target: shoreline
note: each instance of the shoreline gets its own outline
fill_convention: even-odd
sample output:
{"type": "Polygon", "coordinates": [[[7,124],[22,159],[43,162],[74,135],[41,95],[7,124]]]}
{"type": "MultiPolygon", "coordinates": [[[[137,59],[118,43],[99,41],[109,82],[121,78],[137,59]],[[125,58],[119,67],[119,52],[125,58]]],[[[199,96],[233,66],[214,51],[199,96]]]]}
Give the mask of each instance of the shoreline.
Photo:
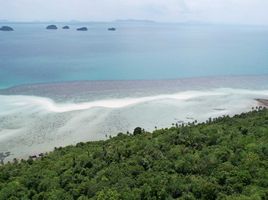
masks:
{"type": "MultiPolygon", "coordinates": [[[[106,136],[105,138],[101,139],[77,141],[76,142],[64,145],[54,145],[54,147],[49,149],[44,150],[34,151],[23,156],[16,156],[14,157],[12,153],[10,151],[2,152],[0,150],[0,167],[4,165],[8,162],[9,162],[13,163],[14,159],[18,161],[21,160],[26,160],[28,159],[37,160],[53,152],[58,149],[71,147],[75,147],[80,144],[82,143],[86,143],[95,142],[95,143],[103,141],[107,141],[114,137],[118,137],[119,134],[129,135],[130,131],[125,131],[127,132],[116,132],[112,135],[106,136]]],[[[211,119],[216,119],[224,117],[226,117],[226,115],[221,115],[223,116],[216,116],[213,118],[208,118],[206,119],[208,120],[199,122],[192,119],[192,123],[180,122],[176,125],[177,129],[178,127],[184,127],[180,125],[192,126],[192,125],[196,126],[199,124],[203,124],[201,123],[208,124],[213,123],[213,121],[208,121],[211,119]]],[[[258,111],[258,112],[267,110],[266,106],[265,106],[261,108],[257,108],[257,107],[250,111],[250,110],[231,115],[232,118],[236,116],[237,115],[241,115],[245,113],[249,114],[255,112],[253,111],[258,111]]],[[[165,130],[169,128],[174,128],[175,126],[173,123],[172,126],[160,127],[160,129],[165,130]]],[[[154,131],[159,130],[158,128],[150,130],[142,129],[147,132],[154,133],[154,131]]],[[[267,106],[268,103],[268,99],[256,99],[256,101],[264,101],[267,106]]]]}

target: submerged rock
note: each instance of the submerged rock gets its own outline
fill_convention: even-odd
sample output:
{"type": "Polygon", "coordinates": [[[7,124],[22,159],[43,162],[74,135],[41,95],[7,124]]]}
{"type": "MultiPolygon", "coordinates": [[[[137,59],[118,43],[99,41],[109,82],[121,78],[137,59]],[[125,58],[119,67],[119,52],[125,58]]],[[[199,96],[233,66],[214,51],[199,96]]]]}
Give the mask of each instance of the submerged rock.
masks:
{"type": "Polygon", "coordinates": [[[46,29],[51,30],[57,30],[58,29],[56,25],[50,25],[46,27],[46,29]]]}
{"type": "Polygon", "coordinates": [[[14,31],[14,29],[8,26],[2,26],[0,29],[0,31],[14,31]]]}
{"type": "Polygon", "coordinates": [[[109,30],[107,31],[116,31],[116,28],[112,27],[107,29],[109,30]]]}
{"type": "Polygon", "coordinates": [[[82,28],[77,28],[77,31],[87,31],[88,30],[87,27],[80,27],[82,28]]]}
{"type": "Polygon", "coordinates": [[[63,26],[62,29],[70,29],[70,27],[68,26],[63,26]]]}

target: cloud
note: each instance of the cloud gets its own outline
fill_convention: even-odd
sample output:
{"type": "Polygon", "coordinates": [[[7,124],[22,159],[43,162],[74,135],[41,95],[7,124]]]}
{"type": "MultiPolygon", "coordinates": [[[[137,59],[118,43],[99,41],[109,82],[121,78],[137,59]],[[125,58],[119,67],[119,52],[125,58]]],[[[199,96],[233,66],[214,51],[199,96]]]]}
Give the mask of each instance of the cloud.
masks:
{"type": "Polygon", "coordinates": [[[268,24],[268,0],[9,0],[0,0],[0,19],[17,20],[22,21],[45,20],[61,20],[65,21],[74,19],[75,20],[83,20],[87,21],[96,20],[109,20],[130,18],[141,19],[150,19],[160,21],[180,22],[189,21],[194,21],[220,23],[231,23],[254,24],[268,24]]]}

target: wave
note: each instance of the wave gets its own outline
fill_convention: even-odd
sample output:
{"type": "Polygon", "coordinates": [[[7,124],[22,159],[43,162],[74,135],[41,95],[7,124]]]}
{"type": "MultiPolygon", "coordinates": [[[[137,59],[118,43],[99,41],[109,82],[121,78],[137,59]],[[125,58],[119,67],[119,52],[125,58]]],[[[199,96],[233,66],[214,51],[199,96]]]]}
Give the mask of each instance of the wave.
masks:
{"type": "Polygon", "coordinates": [[[224,88],[215,89],[206,91],[190,91],[182,92],[174,94],[167,94],[152,96],[147,96],[136,98],[130,98],[112,99],[108,99],[79,103],[57,103],[49,98],[40,97],[34,96],[12,95],[11,96],[5,95],[0,95],[0,100],[2,107],[0,110],[0,112],[16,110],[20,109],[24,109],[29,107],[55,113],[60,113],[83,110],[100,107],[103,108],[120,108],[142,103],[155,101],[169,99],[177,100],[179,101],[195,99],[201,97],[224,96],[228,96],[232,95],[239,96],[254,96],[254,98],[263,97],[268,96],[268,90],[254,90],[238,89],[224,88]]]}

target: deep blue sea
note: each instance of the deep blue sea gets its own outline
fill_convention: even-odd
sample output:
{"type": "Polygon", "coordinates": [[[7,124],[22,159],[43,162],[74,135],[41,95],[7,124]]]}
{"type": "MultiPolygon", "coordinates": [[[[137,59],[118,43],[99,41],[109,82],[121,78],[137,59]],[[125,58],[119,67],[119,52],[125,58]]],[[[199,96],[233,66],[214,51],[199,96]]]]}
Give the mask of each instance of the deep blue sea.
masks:
{"type": "Polygon", "coordinates": [[[12,24],[0,24],[13,26],[15,32],[0,32],[0,88],[24,84],[87,80],[133,80],[174,79],[186,77],[194,77],[228,75],[258,75],[268,74],[268,27],[254,26],[196,25],[149,23],[98,23],[56,24],[60,29],[55,31],[44,29],[49,24],[23,24],[16,23],[12,24]],[[84,25],[90,29],[86,32],[79,32],[75,29],[84,25]],[[69,25],[71,30],[61,30],[62,25],[69,25]],[[107,31],[107,27],[116,27],[117,31],[107,31]]]}

